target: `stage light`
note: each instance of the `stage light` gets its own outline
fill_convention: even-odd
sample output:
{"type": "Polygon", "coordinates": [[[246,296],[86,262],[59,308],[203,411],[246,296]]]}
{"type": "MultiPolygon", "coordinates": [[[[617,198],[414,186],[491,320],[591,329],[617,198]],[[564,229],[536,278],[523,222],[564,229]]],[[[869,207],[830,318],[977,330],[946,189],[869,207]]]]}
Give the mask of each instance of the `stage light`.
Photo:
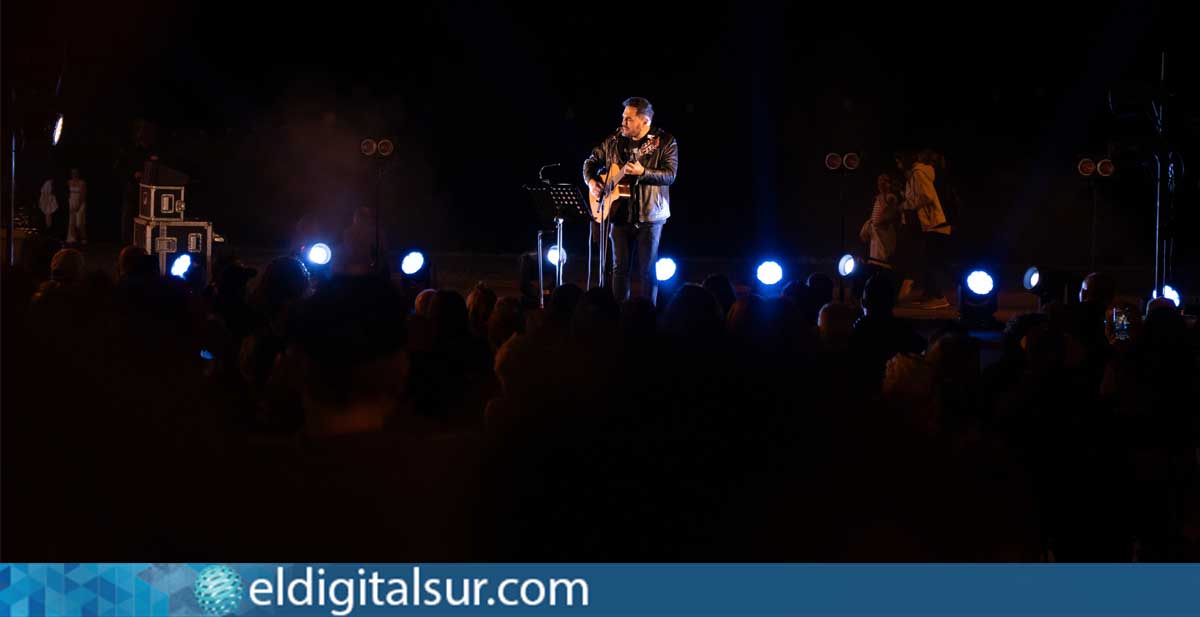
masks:
{"type": "Polygon", "coordinates": [[[969,290],[976,295],[983,296],[989,295],[993,291],[994,283],[993,278],[988,273],[981,270],[977,270],[970,273],[967,278],[967,285],[969,290]]]}
{"type": "Polygon", "coordinates": [[[984,328],[998,328],[1003,326],[993,317],[998,307],[998,291],[995,286],[993,276],[983,269],[971,269],[959,285],[958,294],[960,321],[969,327],[984,328]]]}
{"type": "Polygon", "coordinates": [[[1084,158],[1078,162],[1077,169],[1078,173],[1083,176],[1091,176],[1096,170],[1096,164],[1092,159],[1084,158]]]}
{"type": "Polygon", "coordinates": [[[1022,282],[1024,289],[1038,297],[1041,306],[1054,302],[1066,303],[1071,302],[1072,281],[1079,281],[1079,276],[1073,273],[1052,268],[1044,270],[1035,266],[1030,266],[1025,272],[1022,278],[1022,282]]]}
{"type": "Polygon", "coordinates": [[[841,168],[843,161],[842,156],[836,153],[828,153],[824,160],[826,168],[832,171],[841,168]]]}
{"type": "Polygon", "coordinates": [[[63,114],[58,114],[52,129],[52,145],[56,146],[60,142],[64,126],[64,118],[63,114]]]}
{"type": "Polygon", "coordinates": [[[377,144],[379,157],[388,157],[392,155],[395,149],[394,143],[389,139],[380,139],[377,144]]]}
{"type": "Polygon", "coordinates": [[[842,163],[846,170],[850,171],[854,171],[860,166],[861,160],[858,154],[854,153],[847,153],[842,158],[842,163]]]}
{"type": "Polygon", "coordinates": [[[369,157],[375,155],[378,150],[378,142],[370,138],[362,140],[360,144],[360,150],[363,155],[369,157]]]}
{"type": "Polygon", "coordinates": [[[1041,277],[1037,267],[1031,267],[1026,270],[1023,279],[1023,284],[1026,290],[1032,291],[1039,285],[1041,277]]]}
{"type": "Polygon", "coordinates": [[[437,289],[436,272],[436,260],[420,249],[411,247],[399,252],[403,256],[399,261],[399,285],[404,292],[415,297],[416,293],[426,289],[437,289]]]}
{"type": "Polygon", "coordinates": [[[845,254],[840,259],[838,265],[838,273],[843,277],[848,277],[852,275],[856,268],[856,262],[854,257],[850,254],[845,254]]]}
{"type": "Polygon", "coordinates": [[[412,276],[421,270],[425,264],[425,257],[420,251],[411,251],[403,259],[401,263],[401,270],[406,275],[412,276]]]}
{"type": "MultiPolygon", "coordinates": [[[[1163,290],[1163,297],[1173,302],[1176,307],[1181,306],[1181,294],[1170,285],[1164,285],[1163,290]]],[[[1152,290],[1152,299],[1158,299],[1158,294],[1157,290],[1152,290]]]]}
{"type": "Polygon", "coordinates": [[[318,242],[311,246],[306,253],[306,258],[312,265],[323,266],[327,264],[331,261],[332,253],[331,249],[327,244],[318,242]]]}
{"type": "Polygon", "coordinates": [[[189,254],[185,254],[179,255],[173,262],[170,269],[171,275],[182,279],[185,278],[192,264],[192,260],[189,254]]]}
{"type": "Polygon", "coordinates": [[[200,349],[200,357],[204,360],[212,361],[214,357],[212,353],[206,349],[200,349]]]}
{"type": "Polygon", "coordinates": [[[560,250],[557,245],[552,245],[546,253],[546,260],[553,266],[558,266],[560,257],[564,265],[568,257],[565,250],[560,250]]]}
{"type": "Polygon", "coordinates": [[[1115,172],[1115,167],[1113,163],[1110,159],[1101,159],[1096,166],[1096,171],[1100,176],[1105,177],[1111,176],[1115,172]]]}
{"type": "Polygon", "coordinates": [[[676,274],[677,270],[677,266],[674,260],[667,257],[663,257],[658,260],[655,265],[655,273],[656,277],[659,282],[665,282],[671,280],[676,274]]]}
{"type": "Polygon", "coordinates": [[[763,262],[757,267],[756,274],[758,281],[764,285],[771,286],[778,284],[783,279],[783,271],[781,266],[777,262],[768,260],[763,262]]]}

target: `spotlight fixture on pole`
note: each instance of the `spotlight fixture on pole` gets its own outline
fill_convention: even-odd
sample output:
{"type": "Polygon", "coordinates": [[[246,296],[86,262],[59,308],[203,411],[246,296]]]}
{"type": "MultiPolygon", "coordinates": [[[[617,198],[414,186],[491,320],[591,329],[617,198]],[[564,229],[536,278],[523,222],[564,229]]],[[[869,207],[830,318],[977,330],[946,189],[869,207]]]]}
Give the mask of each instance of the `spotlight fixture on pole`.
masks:
{"type": "Polygon", "coordinates": [[[365,138],[360,143],[360,152],[364,157],[376,159],[379,164],[375,167],[377,172],[375,187],[375,210],[374,214],[375,232],[375,241],[372,251],[372,271],[377,272],[384,271],[387,261],[385,256],[381,254],[381,223],[382,181],[385,171],[383,161],[395,152],[395,143],[389,138],[384,137],[379,139],[365,138]]]}
{"type": "MultiPolygon", "coordinates": [[[[1168,80],[1168,52],[1161,50],[1155,78],[1151,83],[1131,84],[1132,88],[1110,89],[1108,93],[1109,108],[1114,116],[1120,118],[1131,118],[1139,116],[1148,121],[1150,130],[1146,137],[1146,147],[1140,149],[1140,164],[1147,165],[1153,170],[1154,236],[1154,281],[1152,289],[1156,293],[1162,292],[1167,283],[1172,280],[1177,231],[1175,220],[1176,205],[1175,200],[1178,179],[1185,175],[1185,163],[1170,111],[1176,103],[1172,100],[1176,84],[1168,80]]],[[[1188,79],[1185,68],[1184,79],[1188,79]]]]}
{"type": "MultiPolygon", "coordinates": [[[[839,197],[840,224],[839,235],[840,240],[839,249],[839,254],[846,255],[846,177],[848,173],[858,170],[861,164],[861,158],[855,151],[842,154],[831,152],[824,157],[824,165],[829,171],[840,172],[839,197]]],[[[841,301],[845,302],[845,285],[843,277],[839,277],[839,292],[841,301]]]]}
{"type": "MultiPolygon", "coordinates": [[[[16,202],[17,158],[26,141],[24,122],[27,114],[35,110],[25,100],[26,93],[32,96],[35,100],[41,97],[40,88],[23,89],[13,86],[9,91],[6,100],[6,115],[11,133],[10,149],[10,193],[9,214],[5,231],[4,263],[9,266],[15,263],[16,252],[15,243],[17,211],[16,202]]],[[[50,109],[47,126],[51,147],[56,147],[60,142],[63,135],[65,121],[61,97],[64,78],[68,62],[67,48],[64,43],[61,67],[53,91],[53,105],[50,109]]],[[[43,108],[39,111],[47,111],[43,108]]]]}
{"type": "Polygon", "coordinates": [[[1091,158],[1084,157],[1077,163],[1076,170],[1082,176],[1088,179],[1089,190],[1092,198],[1092,215],[1090,261],[1090,268],[1095,271],[1096,265],[1098,206],[1097,189],[1095,182],[1095,177],[1110,177],[1115,171],[1115,166],[1110,158],[1103,158],[1097,162],[1091,158]]]}

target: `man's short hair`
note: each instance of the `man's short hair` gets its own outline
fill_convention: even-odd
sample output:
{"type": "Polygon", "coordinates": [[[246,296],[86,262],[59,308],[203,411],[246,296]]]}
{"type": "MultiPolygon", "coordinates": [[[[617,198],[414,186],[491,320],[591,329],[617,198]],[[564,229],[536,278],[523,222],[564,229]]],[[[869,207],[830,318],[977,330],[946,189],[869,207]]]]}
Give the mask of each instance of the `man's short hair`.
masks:
{"type": "Polygon", "coordinates": [[[652,121],[654,113],[652,105],[647,99],[640,97],[632,97],[625,100],[622,104],[626,107],[634,107],[639,115],[643,115],[652,121]]]}

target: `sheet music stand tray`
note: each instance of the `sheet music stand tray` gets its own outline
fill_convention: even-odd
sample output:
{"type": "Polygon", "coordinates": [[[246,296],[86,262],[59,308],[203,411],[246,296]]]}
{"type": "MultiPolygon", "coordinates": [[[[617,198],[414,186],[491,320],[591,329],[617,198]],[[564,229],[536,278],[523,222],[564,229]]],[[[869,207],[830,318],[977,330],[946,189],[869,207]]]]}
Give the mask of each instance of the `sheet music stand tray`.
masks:
{"type": "Polygon", "coordinates": [[[574,220],[591,220],[588,203],[583,197],[578,187],[572,184],[549,184],[547,185],[527,185],[523,187],[529,194],[534,203],[541,221],[546,225],[554,224],[555,219],[574,220]]]}

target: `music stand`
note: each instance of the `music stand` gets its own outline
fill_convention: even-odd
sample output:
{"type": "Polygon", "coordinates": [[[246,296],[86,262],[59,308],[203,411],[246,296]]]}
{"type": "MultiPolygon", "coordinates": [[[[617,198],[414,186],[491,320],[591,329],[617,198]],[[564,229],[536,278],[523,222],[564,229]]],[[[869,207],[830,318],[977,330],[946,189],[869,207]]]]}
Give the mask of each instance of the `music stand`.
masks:
{"type": "MultiPolygon", "coordinates": [[[[556,285],[561,287],[565,249],[563,245],[563,222],[567,219],[574,220],[585,219],[591,221],[587,205],[576,186],[571,184],[547,184],[543,185],[524,185],[523,187],[533,201],[541,221],[553,221],[559,255],[556,261],[556,285]]],[[[538,258],[539,301],[544,308],[543,271],[543,255],[542,236],[545,230],[539,230],[537,234],[538,258]]]]}

